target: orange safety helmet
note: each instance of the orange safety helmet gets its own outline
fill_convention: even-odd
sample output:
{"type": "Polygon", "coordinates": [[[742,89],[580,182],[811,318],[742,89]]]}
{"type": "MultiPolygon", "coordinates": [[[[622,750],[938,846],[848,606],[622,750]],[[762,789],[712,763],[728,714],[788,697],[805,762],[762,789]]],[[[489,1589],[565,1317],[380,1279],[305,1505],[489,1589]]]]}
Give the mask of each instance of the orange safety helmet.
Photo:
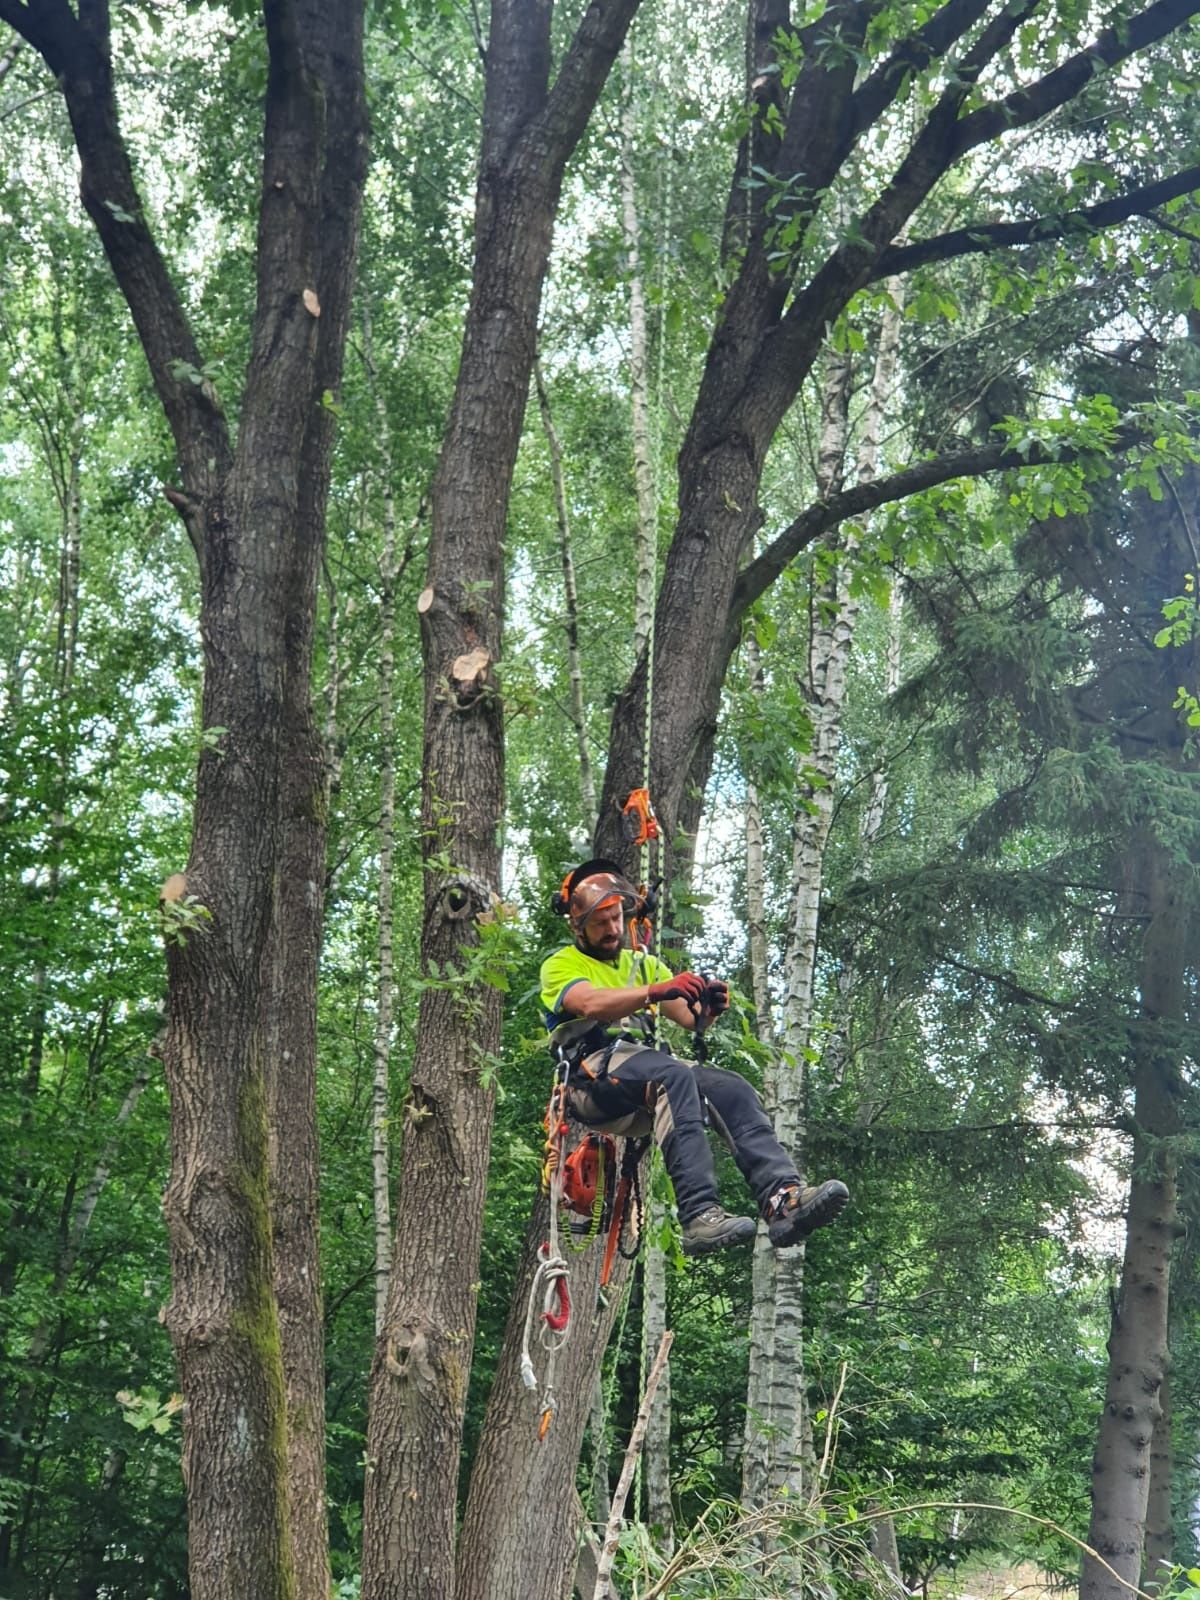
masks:
{"type": "Polygon", "coordinates": [[[553,897],[552,908],[559,914],[567,917],[574,933],[579,934],[587,920],[595,911],[619,901],[627,915],[637,912],[642,898],[616,862],[603,858],[594,858],[573,869],[564,879],[559,892],[553,897]]]}

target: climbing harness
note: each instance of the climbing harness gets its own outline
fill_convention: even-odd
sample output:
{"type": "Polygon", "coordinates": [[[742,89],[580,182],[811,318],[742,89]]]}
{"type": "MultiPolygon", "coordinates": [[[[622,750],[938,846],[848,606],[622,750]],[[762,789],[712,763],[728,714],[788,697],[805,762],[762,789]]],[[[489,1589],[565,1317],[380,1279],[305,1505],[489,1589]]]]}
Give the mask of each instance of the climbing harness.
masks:
{"type": "Polygon", "coordinates": [[[520,1364],[524,1386],[540,1394],[539,1441],[547,1435],[557,1409],[555,1386],[557,1357],[570,1335],[572,1310],[567,1260],[562,1247],[562,1219],[565,1214],[568,1247],[581,1251],[603,1232],[607,1232],[599,1286],[607,1289],[616,1256],[635,1260],[644,1231],[644,1210],[637,1170],[650,1138],[626,1138],[618,1170],[615,1136],[601,1130],[590,1131],[570,1154],[565,1150],[570,1132],[569,1076],[583,1035],[569,1027],[562,1030],[556,1044],[556,1071],[545,1118],[542,1186],[549,1199],[548,1237],[539,1247],[527,1305],[520,1364]],[[533,1353],[534,1337],[546,1355],[544,1375],[539,1386],[533,1353]],[[628,1243],[625,1239],[627,1219],[632,1215],[634,1225],[628,1243]],[[571,1238],[578,1222],[579,1237],[571,1238]]]}

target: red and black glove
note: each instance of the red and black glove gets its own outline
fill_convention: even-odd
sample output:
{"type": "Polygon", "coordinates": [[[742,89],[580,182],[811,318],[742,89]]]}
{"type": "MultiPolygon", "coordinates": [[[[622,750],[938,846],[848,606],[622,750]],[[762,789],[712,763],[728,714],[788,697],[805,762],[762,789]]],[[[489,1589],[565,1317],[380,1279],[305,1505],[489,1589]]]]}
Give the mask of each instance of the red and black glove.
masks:
{"type": "Polygon", "coordinates": [[[695,974],[688,972],[684,972],[670,979],[648,985],[648,1002],[655,1003],[680,998],[685,1000],[690,1005],[696,1005],[703,1001],[706,987],[704,980],[695,974]]]}
{"type": "Polygon", "coordinates": [[[722,980],[710,980],[706,984],[703,998],[702,1011],[707,1019],[714,1020],[728,1010],[730,1005],[730,995],[728,985],[722,980]]]}

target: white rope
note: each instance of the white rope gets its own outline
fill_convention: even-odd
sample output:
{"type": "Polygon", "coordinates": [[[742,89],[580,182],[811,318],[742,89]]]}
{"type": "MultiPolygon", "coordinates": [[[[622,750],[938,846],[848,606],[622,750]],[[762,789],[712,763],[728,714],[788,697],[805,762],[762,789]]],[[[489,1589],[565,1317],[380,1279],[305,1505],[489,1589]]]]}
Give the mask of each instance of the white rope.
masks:
{"type": "Polygon", "coordinates": [[[543,1435],[557,1409],[555,1386],[557,1356],[570,1336],[571,1317],[568,1289],[568,1265],[561,1251],[559,1239],[559,1213],[562,1191],[563,1152],[559,1146],[551,1179],[549,1197],[549,1240],[538,1248],[538,1262],[531,1283],[523,1332],[520,1365],[521,1380],[529,1391],[537,1393],[539,1385],[531,1349],[536,1321],[541,1320],[538,1341],[547,1354],[546,1368],[541,1385],[541,1403],[542,1423],[539,1436],[543,1435]],[[561,1329],[554,1328],[548,1319],[561,1309],[567,1310],[566,1321],[561,1329]]]}

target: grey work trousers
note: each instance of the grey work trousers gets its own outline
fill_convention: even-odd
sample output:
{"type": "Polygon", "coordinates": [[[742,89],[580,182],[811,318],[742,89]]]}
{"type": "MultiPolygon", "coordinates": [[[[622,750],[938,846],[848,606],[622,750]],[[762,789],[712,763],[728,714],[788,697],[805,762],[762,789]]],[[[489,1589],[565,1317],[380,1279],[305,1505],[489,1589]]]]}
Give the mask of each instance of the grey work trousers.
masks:
{"type": "Polygon", "coordinates": [[[680,1219],[685,1223],[718,1200],[714,1162],[704,1129],[705,1106],[714,1129],[726,1142],[761,1211],[779,1187],[800,1182],[794,1161],[780,1145],[757,1092],[742,1076],[726,1070],[682,1061],[660,1050],[620,1044],[612,1055],[606,1074],[592,1078],[586,1066],[599,1063],[599,1056],[590,1057],[584,1067],[571,1075],[571,1088],[582,1091],[574,1108],[582,1121],[600,1124],[653,1108],[655,1137],[674,1188],[680,1219]]]}

